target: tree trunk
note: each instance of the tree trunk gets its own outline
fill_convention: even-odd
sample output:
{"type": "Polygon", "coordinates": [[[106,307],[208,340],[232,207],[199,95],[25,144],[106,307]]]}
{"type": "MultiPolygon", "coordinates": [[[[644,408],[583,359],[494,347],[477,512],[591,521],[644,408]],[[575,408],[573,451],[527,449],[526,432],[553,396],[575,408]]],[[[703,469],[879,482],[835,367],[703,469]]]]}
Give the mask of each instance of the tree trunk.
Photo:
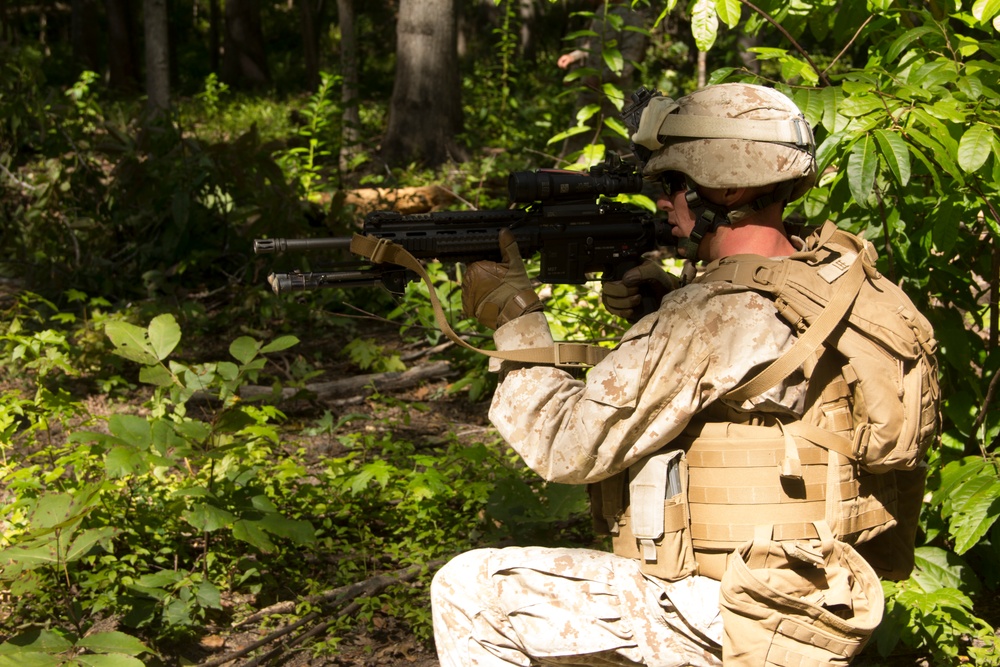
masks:
{"type": "Polygon", "coordinates": [[[155,114],[167,109],[170,104],[169,55],[169,32],[166,0],[143,0],[144,20],[147,107],[155,114]]]}
{"type": "Polygon", "coordinates": [[[219,0],[209,0],[209,37],[210,67],[212,72],[218,74],[220,69],[220,33],[222,21],[219,0]]]}
{"type": "Polygon", "coordinates": [[[405,164],[415,160],[429,166],[437,166],[450,159],[459,159],[464,157],[454,138],[462,127],[459,74],[457,69],[456,0],[400,0],[399,18],[397,28],[397,65],[388,124],[383,146],[383,157],[392,164],[405,164]]]}
{"type": "Polygon", "coordinates": [[[222,77],[229,85],[254,87],[270,83],[270,77],[266,59],[260,16],[260,6],[258,0],[225,0],[225,25],[224,48],[222,67],[222,77]]]}
{"type": "Polygon", "coordinates": [[[72,49],[75,62],[82,70],[98,71],[100,59],[98,50],[100,33],[98,23],[96,0],[73,0],[71,7],[71,37],[72,49]]]}
{"type": "Polygon", "coordinates": [[[128,92],[139,89],[139,70],[137,53],[134,6],[132,0],[106,0],[105,6],[108,24],[108,44],[109,84],[111,88],[128,92]]]}
{"type": "Polygon", "coordinates": [[[354,6],[353,0],[338,0],[338,9],[341,37],[340,51],[342,76],[342,99],[343,109],[341,147],[339,158],[339,165],[342,183],[350,170],[352,161],[359,151],[360,123],[359,111],[358,88],[357,44],[356,40],[354,6]]]}
{"type": "Polygon", "coordinates": [[[537,48],[534,28],[537,10],[535,4],[535,0],[519,0],[519,14],[521,23],[520,28],[520,43],[519,47],[522,58],[532,62],[536,62],[536,54],[537,48]]]}
{"type": "Polygon", "coordinates": [[[301,28],[304,54],[306,81],[309,90],[315,92],[318,88],[320,83],[319,48],[319,29],[318,22],[319,7],[317,7],[316,0],[299,0],[301,28]]]}

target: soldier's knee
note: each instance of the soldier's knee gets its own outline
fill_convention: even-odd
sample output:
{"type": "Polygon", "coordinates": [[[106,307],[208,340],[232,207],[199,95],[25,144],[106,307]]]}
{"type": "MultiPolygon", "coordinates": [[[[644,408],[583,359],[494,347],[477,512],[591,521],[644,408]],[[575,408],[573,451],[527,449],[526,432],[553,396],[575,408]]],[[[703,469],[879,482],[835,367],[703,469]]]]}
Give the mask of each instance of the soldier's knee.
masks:
{"type": "Polygon", "coordinates": [[[438,603],[446,599],[453,598],[457,595],[469,596],[470,591],[486,583],[487,571],[487,563],[494,549],[477,549],[460,554],[449,561],[436,572],[432,580],[431,589],[432,602],[438,603]]]}

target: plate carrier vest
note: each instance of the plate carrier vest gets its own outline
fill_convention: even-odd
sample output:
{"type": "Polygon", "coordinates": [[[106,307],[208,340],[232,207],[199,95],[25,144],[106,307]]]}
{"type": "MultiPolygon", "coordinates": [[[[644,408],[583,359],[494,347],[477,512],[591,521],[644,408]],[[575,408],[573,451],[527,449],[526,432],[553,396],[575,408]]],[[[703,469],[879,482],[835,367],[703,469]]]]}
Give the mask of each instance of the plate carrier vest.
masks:
{"type": "Polygon", "coordinates": [[[711,263],[697,281],[725,280],[771,297],[779,313],[799,334],[795,344],[778,360],[701,413],[670,446],[590,488],[596,530],[612,535],[615,554],[639,559],[643,572],[671,581],[697,573],[720,580],[733,550],[754,538],[756,525],[772,524],[774,541],[818,539],[814,521],[824,521],[837,539],[855,546],[882,578],[905,579],[913,566],[913,547],[924,486],[925,467],[921,458],[937,434],[939,390],[932,328],[898,287],[876,271],[872,245],[828,223],[807,241],[803,250],[779,261],[745,254],[711,263]],[[808,381],[803,418],[742,410],[745,400],[768,390],[799,369],[808,381]]]}

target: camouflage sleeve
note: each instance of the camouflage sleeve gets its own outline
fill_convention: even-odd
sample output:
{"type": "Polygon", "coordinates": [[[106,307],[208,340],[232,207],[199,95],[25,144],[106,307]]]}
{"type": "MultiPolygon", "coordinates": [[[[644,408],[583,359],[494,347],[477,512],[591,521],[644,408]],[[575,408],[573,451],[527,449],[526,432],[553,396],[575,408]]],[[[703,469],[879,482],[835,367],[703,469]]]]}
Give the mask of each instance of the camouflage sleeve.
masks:
{"type": "MultiPolygon", "coordinates": [[[[501,434],[533,470],[547,480],[565,483],[587,483],[604,479],[664,446],[680,433],[692,417],[737,384],[753,368],[774,359],[795,340],[789,328],[780,322],[770,301],[752,292],[735,293],[719,283],[692,285],[667,295],[659,311],[642,319],[628,331],[618,347],[581,381],[562,369],[545,366],[515,368],[502,377],[490,408],[490,418],[501,434]]],[[[517,337],[502,328],[497,331],[498,348],[517,337]]],[[[795,397],[782,389],[771,398],[789,405],[795,397]]],[[[544,329],[544,344],[552,344],[547,325],[544,329]]],[[[522,338],[517,344],[523,346],[530,338],[522,338]]]]}

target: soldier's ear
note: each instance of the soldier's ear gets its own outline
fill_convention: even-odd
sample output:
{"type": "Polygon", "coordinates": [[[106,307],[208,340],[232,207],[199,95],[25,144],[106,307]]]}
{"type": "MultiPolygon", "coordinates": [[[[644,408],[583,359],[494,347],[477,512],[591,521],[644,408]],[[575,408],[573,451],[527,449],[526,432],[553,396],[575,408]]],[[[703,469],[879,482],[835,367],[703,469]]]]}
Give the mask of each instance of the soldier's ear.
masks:
{"type": "Polygon", "coordinates": [[[744,187],[739,187],[735,188],[726,188],[723,195],[724,204],[731,207],[736,205],[743,200],[747,192],[748,188],[744,187]]]}

